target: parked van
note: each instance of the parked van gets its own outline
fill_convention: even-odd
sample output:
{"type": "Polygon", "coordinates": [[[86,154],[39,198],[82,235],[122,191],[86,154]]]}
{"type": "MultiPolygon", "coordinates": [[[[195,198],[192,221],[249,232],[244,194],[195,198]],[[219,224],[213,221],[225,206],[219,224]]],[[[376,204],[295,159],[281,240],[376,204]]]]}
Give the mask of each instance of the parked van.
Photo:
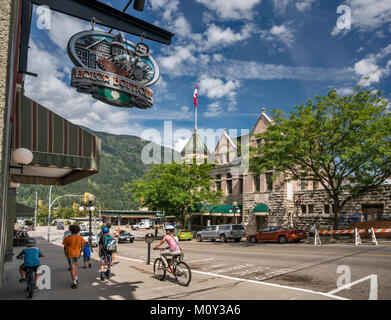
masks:
{"type": "Polygon", "coordinates": [[[209,240],[214,241],[219,238],[221,242],[227,242],[228,239],[231,239],[238,243],[245,236],[246,232],[242,224],[226,224],[224,225],[214,225],[207,227],[203,230],[197,232],[196,237],[197,241],[209,240]]]}

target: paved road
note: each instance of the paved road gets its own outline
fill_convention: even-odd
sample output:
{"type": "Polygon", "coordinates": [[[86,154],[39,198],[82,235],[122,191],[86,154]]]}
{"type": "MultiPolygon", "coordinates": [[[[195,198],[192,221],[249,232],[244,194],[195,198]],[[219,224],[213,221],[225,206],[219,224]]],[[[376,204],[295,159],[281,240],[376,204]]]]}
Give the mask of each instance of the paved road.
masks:
{"type": "MultiPolygon", "coordinates": [[[[356,246],[352,244],[333,244],[318,246],[307,244],[250,244],[245,242],[235,243],[206,242],[201,243],[194,241],[179,242],[185,252],[185,261],[189,262],[194,271],[214,277],[232,277],[306,289],[326,293],[337,289],[337,279],[349,271],[351,282],[359,280],[370,275],[376,275],[378,287],[377,293],[378,299],[391,299],[391,275],[389,271],[391,260],[391,247],[389,243],[381,244],[377,247],[370,244],[356,246]],[[340,268],[340,273],[336,272],[340,268]]],[[[146,261],[147,257],[146,244],[139,240],[132,244],[120,243],[118,255],[127,258],[146,261]]],[[[351,299],[368,299],[370,294],[371,278],[339,292],[335,295],[351,299]]],[[[155,250],[152,254],[152,261],[158,256],[155,250]]],[[[372,286],[377,282],[372,280],[372,286]]]]}
{"type": "MultiPolygon", "coordinates": [[[[382,243],[377,247],[367,244],[356,246],[352,244],[332,244],[317,246],[306,244],[250,244],[246,242],[235,243],[205,242],[199,243],[194,240],[179,242],[185,253],[185,259],[192,267],[194,279],[202,287],[200,281],[205,283],[205,291],[212,279],[215,285],[224,279],[224,286],[229,287],[227,280],[231,280],[234,284],[239,280],[244,283],[251,283],[254,289],[257,284],[264,289],[265,284],[279,288],[285,288],[289,291],[287,287],[324,293],[328,293],[337,289],[337,280],[342,274],[337,272],[338,267],[343,268],[345,275],[348,266],[351,276],[351,283],[371,275],[376,275],[378,288],[375,287],[376,281],[369,279],[355,285],[350,289],[345,289],[335,293],[337,296],[350,299],[369,299],[371,280],[373,285],[372,292],[379,299],[391,299],[391,277],[389,271],[391,260],[391,247],[389,243],[382,243]]],[[[129,264],[129,268],[140,271],[144,270],[147,257],[147,245],[142,241],[136,241],[132,243],[120,243],[117,257],[121,265],[129,264]]],[[[189,299],[203,298],[199,290],[190,294],[186,292],[189,299]]],[[[158,251],[152,251],[151,264],[158,255],[158,251]]],[[[60,242],[62,233],[57,232],[53,238],[60,242]]],[[[247,295],[244,299],[258,299],[253,288],[255,296],[247,295]]],[[[138,236],[142,236],[142,232],[133,232],[138,236]]],[[[232,295],[231,291],[227,289],[228,296],[232,295]]],[[[164,298],[164,296],[157,296],[153,298],[164,298]]],[[[281,294],[281,299],[287,298],[281,294]]],[[[236,289],[235,295],[240,294],[236,289]]],[[[162,284],[163,288],[167,284],[162,284]]],[[[139,296],[143,299],[147,297],[139,296]]]]}

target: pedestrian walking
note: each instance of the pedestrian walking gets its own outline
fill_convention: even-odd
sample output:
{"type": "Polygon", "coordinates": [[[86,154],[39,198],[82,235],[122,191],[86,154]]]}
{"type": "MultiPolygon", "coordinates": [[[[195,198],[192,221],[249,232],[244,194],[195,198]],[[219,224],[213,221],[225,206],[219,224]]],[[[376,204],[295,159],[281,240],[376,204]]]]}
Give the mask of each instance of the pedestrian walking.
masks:
{"type": "Polygon", "coordinates": [[[114,238],[109,234],[110,230],[106,225],[102,230],[103,235],[100,237],[99,242],[100,269],[100,277],[102,281],[105,280],[105,275],[109,280],[111,269],[113,252],[116,246],[116,243],[114,238]],[[105,272],[105,268],[106,266],[106,270],[105,272]]]}
{"type": "Polygon", "coordinates": [[[63,240],[64,250],[69,263],[71,268],[70,272],[71,276],[72,282],[71,288],[76,289],[79,283],[78,278],[78,261],[83,251],[84,245],[84,239],[78,234],[80,231],[80,227],[77,225],[71,225],[69,228],[71,235],[67,237],[63,240]]]}
{"type": "Polygon", "coordinates": [[[91,256],[91,250],[90,245],[88,241],[85,241],[84,245],[83,254],[83,268],[86,268],[86,264],[88,261],[88,267],[91,268],[91,264],[90,260],[91,256]]]}

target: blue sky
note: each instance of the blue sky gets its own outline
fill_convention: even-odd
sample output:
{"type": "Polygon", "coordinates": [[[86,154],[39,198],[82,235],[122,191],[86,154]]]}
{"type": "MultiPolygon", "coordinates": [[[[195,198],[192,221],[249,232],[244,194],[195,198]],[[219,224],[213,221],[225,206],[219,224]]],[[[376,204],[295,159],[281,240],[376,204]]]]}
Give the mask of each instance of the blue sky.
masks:
{"type": "MultiPolygon", "coordinates": [[[[386,97],[391,101],[391,0],[385,0],[214,0],[147,0],[144,12],[135,11],[131,5],[126,12],[176,34],[170,46],[145,40],[160,68],[161,79],[150,89],[154,90],[154,106],[147,110],[115,108],[96,101],[89,96],[78,93],[70,85],[70,72],[73,66],[66,52],[66,45],[70,37],[77,32],[90,29],[90,24],[55,12],[51,12],[50,29],[38,29],[37,23],[38,14],[34,11],[30,43],[28,71],[39,73],[38,78],[28,77],[25,87],[26,95],[73,122],[99,131],[140,136],[154,129],[163,134],[164,121],[172,121],[173,130],[186,129],[191,132],[194,127],[193,90],[198,83],[198,127],[221,132],[221,128],[251,130],[264,106],[269,114],[272,109],[281,109],[288,113],[295,106],[317,95],[326,95],[329,88],[336,88],[340,94],[349,94],[366,76],[365,88],[383,90],[386,97]],[[336,26],[342,13],[336,13],[339,5],[348,5],[351,15],[351,28],[342,30],[336,26]]],[[[101,1],[122,10],[128,0],[101,1]]],[[[179,150],[186,140],[186,134],[174,138],[173,146],[179,150]]],[[[136,43],[140,40],[134,35],[123,34],[126,39],[136,43]]]]}

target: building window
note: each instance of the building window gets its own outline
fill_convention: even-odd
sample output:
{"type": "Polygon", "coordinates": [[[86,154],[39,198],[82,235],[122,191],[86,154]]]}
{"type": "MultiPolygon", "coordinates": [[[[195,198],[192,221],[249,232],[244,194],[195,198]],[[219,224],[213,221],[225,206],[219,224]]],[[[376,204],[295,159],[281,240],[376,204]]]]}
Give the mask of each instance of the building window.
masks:
{"type": "Polygon", "coordinates": [[[308,212],[309,214],[313,214],[314,212],[314,206],[315,205],[312,204],[308,205],[308,212]]]}
{"type": "Polygon", "coordinates": [[[230,162],[229,153],[230,152],[226,152],[226,162],[229,163],[230,162]]]}
{"type": "Polygon", "coordinates": [[[227,183],[228,194],[232,194],[232,180],[228,180],[227,183]]]}
{"type": "Polygon", "coordinates": [[[307,206],[305,205],[301,205],[301,212],[302,214],[306,214],[307,212],[307,206]]]}
{"type": "Polygon", "coordinates": [[[307,188],[307,181],[305,180],[301,180],[301,190],[306,190],[307,188]]]}
{"type": "Polygon", "coordinates": [[[330,205],[329,204],[325,204],[324,207],[324,214],[330,214],[330,205]]]}
{"type": "Polygon", "coordinates": [[[272,177],[273,173],[269,172],[265,174],[266,177],[267,191],[273,191],[273,184],[272,177]]]}
{"type": "Polygon", "coordinates": [[[239,194],[242,194],[243,192],[243,179],[242,175],[239,179],[239,194]]]}
{"type": "Polygon", "coordinates": [[[216,178],[216,187],[218,191],[221,190],[221,175],[217,175],[216,178]]]}
{"type": "Polygon", "coordinates": [[[257,148],[261,148],[262,146],[262,139],[258,139],[256,140],[257,146],[257,148]]]}
{"type": "Polygon", "coordinates": [[[319,181],[315,180],[313,180],[313,190],[317,190],[318,189],[319,181]]]}
{"type": "Polygon", "coordinates": [[[260,192],[260,176],[258,175],[254,177],[254,179],[255,191],[260,192]]]}

